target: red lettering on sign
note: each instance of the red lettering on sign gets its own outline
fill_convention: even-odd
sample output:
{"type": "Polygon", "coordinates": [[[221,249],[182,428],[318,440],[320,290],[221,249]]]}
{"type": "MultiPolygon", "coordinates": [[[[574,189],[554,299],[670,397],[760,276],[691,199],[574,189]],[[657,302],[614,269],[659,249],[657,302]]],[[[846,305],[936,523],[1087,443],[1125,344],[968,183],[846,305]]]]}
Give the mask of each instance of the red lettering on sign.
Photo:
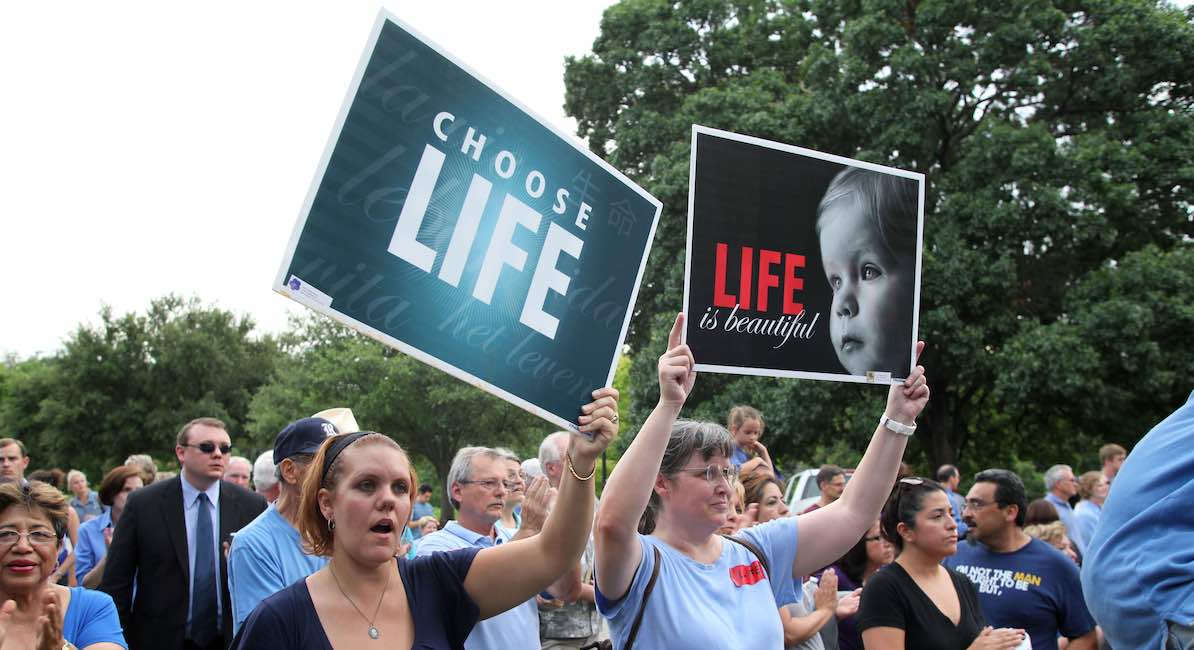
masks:
{"type": "Polygon", "coordinates": [[[749,565],[740,565],[732,567],[729,572],[731,580],[735,586],[740,587],[758,583],[767,578],[760,562],[756,560],[749,565]]]}
{"type": "Polygon", "coordinates": [[[732,262],[728,243],[716,242],[715,247],[715,260],[713,296],[713,306],[728,308],[736,306],[743,310],[752,310],[752,301],[756,306],[753,311],[766,312],[777,302],[771,299],[771,291],[781,288],[782,313],[789,315],[798,315],[805,307],[798,297],[804,289],[804,280],[796,274],[805,267],[806,257],[800,254],[764,249],[757,250],[757,282],[753,282],[756,274],[756,250],[752,247],[740,246],[738,289],[737,295],[728,293],[728,288],[733,285],[733,278],[729,275],[732,262]],[[782,276],[777,272],[782,264],[782,276]]]}

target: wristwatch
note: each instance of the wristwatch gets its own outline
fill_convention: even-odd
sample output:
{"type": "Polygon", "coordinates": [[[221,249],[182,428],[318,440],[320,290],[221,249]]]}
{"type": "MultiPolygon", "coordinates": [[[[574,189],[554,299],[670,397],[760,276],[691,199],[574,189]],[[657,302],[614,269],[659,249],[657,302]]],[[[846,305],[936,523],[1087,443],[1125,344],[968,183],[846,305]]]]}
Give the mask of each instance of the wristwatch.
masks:
{"type": "Polygon", "coordinates": [[[888,416],[884,415],[879,422],[880,425],[895,433],[907,436],[913,435],[916,429],[916,424],[908,425],[889,418],[888,416]]]}

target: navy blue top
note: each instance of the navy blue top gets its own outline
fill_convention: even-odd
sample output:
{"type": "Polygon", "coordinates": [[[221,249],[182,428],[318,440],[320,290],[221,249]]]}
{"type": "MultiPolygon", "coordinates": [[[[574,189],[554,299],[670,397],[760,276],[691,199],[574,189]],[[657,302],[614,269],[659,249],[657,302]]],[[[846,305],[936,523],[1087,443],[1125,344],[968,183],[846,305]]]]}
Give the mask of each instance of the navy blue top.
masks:
{"type": "MultiPolygon", "coordinates": [[[[399,559],[398,566],[415,625],[413,649],[448,650],[463,650],[465,641],[480,616],[478,607],[465,591],[463,583],[476,554],[480,549],[473,547],[420,557],[411,560],[399,559]]],[[[247,619],[233,643],[233,647],[239,650],[294,648],[318,650],[334,650],[320,623],[305,580],[300,580],[262,601],[247,619]]]]}
{"type": "Polygon", "coordinates": [[[1032,538],[1027,545],[1015,551],[1004,553],[995,552],[980,543],[960,543],[955,555],[946,558],[942,564],[968,577],[978,591],[978,599],[988,624],[996,628],[1011,627],[1024,629],[1030,637],[1034,650],[1057,650],[1059,634],[1071,639],[1085,635],[1094,629],[1095,623],[1084,602],[1077,565],[1065,555],[1042,540],[1032,538]]]}

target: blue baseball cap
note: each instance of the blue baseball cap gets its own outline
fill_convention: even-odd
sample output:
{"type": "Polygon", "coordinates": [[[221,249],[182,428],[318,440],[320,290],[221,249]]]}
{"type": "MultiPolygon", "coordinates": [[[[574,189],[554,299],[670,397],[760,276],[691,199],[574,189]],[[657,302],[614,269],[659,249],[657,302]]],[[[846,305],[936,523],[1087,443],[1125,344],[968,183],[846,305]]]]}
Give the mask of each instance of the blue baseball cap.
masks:
{"type": "Polygon", "coordinates": [[[316,417],[311,417],[298,420],[289,424],[277,434],[273,449],[273,459],[276,466],[283,460],[298,454],[314,454],[327,437],[340,433],[333,423],[327,419],[316,417]]]}

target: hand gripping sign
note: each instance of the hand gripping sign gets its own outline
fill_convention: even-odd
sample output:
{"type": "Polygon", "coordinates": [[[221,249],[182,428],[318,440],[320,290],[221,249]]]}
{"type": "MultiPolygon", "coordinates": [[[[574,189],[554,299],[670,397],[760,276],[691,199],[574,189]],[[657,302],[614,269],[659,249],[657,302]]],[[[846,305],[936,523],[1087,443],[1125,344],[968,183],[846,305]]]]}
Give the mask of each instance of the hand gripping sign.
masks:
{"type": "Polygon", "coordinates": [[[274,289],[371,337],[573,431],[579,409],[597,388],[610,385],[661,208],[657,200],[592,153],[580,147],[448,54],[383,11],[373,30],[275,280],[274,289]]]}

